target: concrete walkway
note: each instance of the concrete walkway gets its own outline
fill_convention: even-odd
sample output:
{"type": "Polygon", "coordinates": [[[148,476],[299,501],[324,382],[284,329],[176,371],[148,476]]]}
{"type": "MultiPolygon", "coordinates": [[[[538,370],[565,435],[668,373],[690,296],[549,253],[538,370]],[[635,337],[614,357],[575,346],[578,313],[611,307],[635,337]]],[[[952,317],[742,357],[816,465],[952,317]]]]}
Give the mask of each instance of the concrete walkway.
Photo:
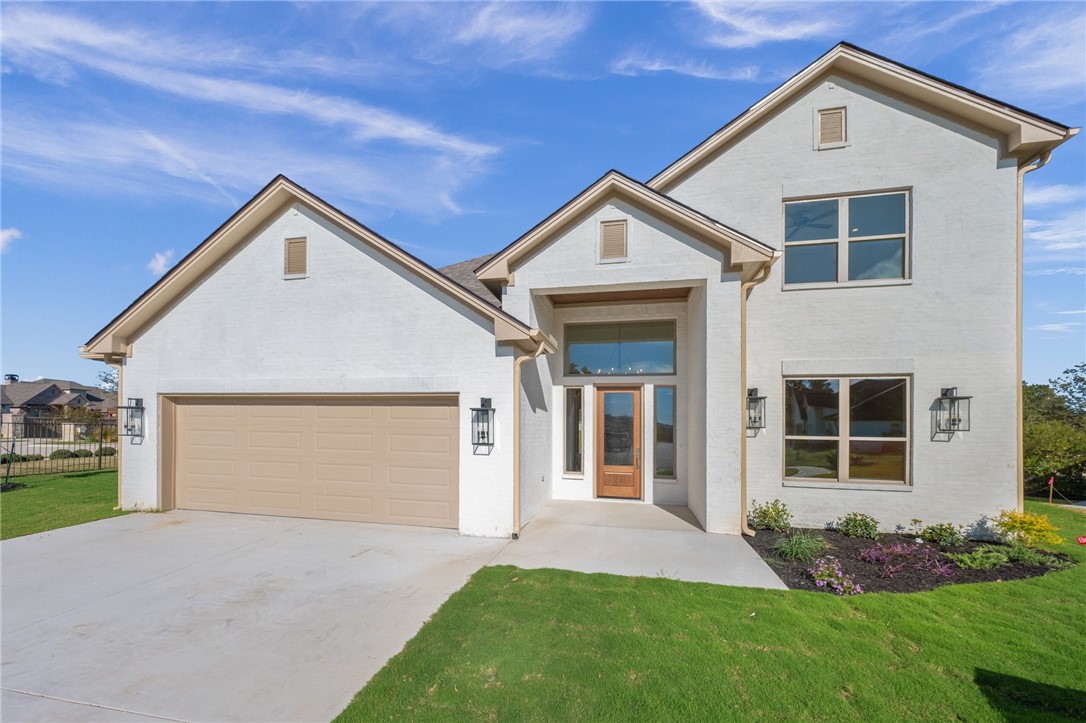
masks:
{"type": "Polygon", "coordinates": [[[177,511],[163,514],[136,514],[2,542],[2,643],[3,669],[0,717],[3,721],[328,721],[345,707],[355,692],[402,647],[447,598],[509,541],[457,536],[456,531],[242,515],[177,511]]]}
{"type": "Polygon", "coordinates": [[[513,565],[524,568],[554,568],[593,573],[669,578],[686,581],[738,586],[785,589],[784,583],[740,536],[707,534],[701,530],[691,512],[686,507],[665,507],[634,503],[599,501],[551,501],[525,526],[520,539],[509,544],[493,559],[491,565],[513,565]]]}

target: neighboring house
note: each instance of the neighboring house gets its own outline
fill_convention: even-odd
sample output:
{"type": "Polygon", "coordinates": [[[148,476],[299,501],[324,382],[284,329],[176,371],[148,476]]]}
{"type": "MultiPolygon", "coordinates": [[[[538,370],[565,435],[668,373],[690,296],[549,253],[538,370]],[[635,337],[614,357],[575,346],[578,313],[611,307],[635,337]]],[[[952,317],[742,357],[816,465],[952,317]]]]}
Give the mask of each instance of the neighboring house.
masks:
{"type": "Polygon", "coordinates": [[[115,419],[117,406],[116,395],[96,387],[84,385],[74,381],[43,378],[29,382],[19,381],[17,375],[6,375],[4,383],[0,388],[0,400],[2,404],[2,438],[14,437],[53,438],[74,441],[78,428],[57,424],[57,420],[74,419],[84,420],[85,415],[73,415],[74,410],[84,409],[103,419],[115,419]]]}
{"type": "Polygon", "coordinates": [[[1076,130],[842,43],[646,183],[610,171],[513,243],[491,256],[436,270],[280,175],[85,345],[84,356],[119,366],[122,398],[143,400],[145,436],[121,447],[121,504],[126,508],[186,508],[451,527],[472,535],[514,535],[549,499],[622,499],[637,503],[687,506],[710,533],[742,532],[749,499],[785,501],[800,525],[821,525],[850,510],[870,513],[888,529],[916,518],[969,524],[1020,502],[1021,180],[1076,130]],[[972,398],[971,420],[956,400],[954,431],[936,435],[933,420],[945,387],[972,398]]]}

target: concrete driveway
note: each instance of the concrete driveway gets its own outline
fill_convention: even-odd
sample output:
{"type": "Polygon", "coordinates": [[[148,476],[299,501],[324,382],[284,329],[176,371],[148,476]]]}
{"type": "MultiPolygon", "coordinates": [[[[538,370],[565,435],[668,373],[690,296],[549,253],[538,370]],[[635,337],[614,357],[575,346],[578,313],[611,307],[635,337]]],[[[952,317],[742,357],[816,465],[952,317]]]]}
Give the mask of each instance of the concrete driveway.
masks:
{"type": "Polygon", "coordinates": [[[176,511],[163,514],[137,514],[2,542],[2,698],[0,716],[4,721],[326,721],[338,714],[365,682],[416,633],[429,616],[480,567],[493,558],[509,541],[459,537],[455,531],[241,515],[176,511]]]}

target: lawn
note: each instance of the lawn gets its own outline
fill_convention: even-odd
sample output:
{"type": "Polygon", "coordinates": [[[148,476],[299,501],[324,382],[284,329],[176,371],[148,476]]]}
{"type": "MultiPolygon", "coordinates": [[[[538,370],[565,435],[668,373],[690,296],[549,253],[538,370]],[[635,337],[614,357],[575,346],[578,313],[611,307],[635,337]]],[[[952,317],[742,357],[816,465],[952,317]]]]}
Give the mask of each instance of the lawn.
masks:
{"type": "Polygon", "coordinates": [[[1086,720],[1086,689],[1082,653],[1086,646],[1086,548],[1075,544],[1075,535],[1086,535],[1086,512],[1029,502],[1028,510],[1048,514],[1067,541],[1058,549],[1075,557],[1079,567],[1027,580],[951,586],[909,595],[878,593],[845,598],[818,593],[733,588],[673,581],[503,567],[484,568],[443,606],[399,655],[392,659],[355,698],[336,721],[366,721],[384,719],[641,720],[948,720],[1086,720]]]}
{"type": "Polygon", "coordinates": [[[0,493],[0,539],[7,539],[116,516],[127,513],[113,509],[117,504],[117,472],[113,470],[89,471],[21,477],[13,480],[17,487],[0,493]]]}

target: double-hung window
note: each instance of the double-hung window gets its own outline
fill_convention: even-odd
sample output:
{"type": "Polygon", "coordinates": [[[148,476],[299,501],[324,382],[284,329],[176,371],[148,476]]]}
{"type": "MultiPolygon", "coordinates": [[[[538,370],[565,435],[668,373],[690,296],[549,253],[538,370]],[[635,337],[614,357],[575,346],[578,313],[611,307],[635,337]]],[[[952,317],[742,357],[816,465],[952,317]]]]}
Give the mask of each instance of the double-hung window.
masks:
{"type": "Polygon", "coordinates": [[[789,285],[875,282],[908,279],[909,194],[904,191],[785,202],[784,242],[785,256],[784,284],[789,285]]]}
{"type": "Polygon", "coordinates": [[[789,479],[809,479],[863,482],[907,483],[909,478],[909,381],[907,377],[832,377],[832,378],[785,379],[785,441],[784,478],[789,479]]]}

